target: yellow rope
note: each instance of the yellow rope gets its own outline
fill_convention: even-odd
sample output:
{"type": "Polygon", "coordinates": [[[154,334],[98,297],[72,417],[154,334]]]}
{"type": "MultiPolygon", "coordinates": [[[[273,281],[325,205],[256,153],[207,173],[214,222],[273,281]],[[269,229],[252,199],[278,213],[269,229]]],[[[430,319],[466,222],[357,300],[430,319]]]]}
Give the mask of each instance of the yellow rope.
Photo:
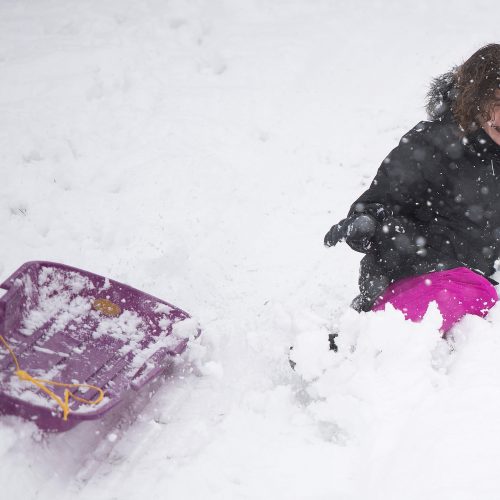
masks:
{"type": "Polygon", "coordinates": [[[17,375],[20,380],[30,382],[32,383],[56,401],[63,411],[63,420],[67,420],[68,415],[70,411],[69,404],[70,397],[85,404],[95,405],[101,402],[104,396],[104,392],[101,388],[87,384],[73,383],[71,384],[35,378],[25,371],[21,369],[17,357],[8,343],[2,335],[0,335],[0,340],[11,355],[16,367],[15,375],[17,375]],[[68,388],[79,388],[82,387],[98,390],[99,394],[95,400],[90,400],[78,397],[69,391],[68,388]],[[64,400],[57,395],[45,386],[47,385],[61,387],[65,387],[64,396],[64,400]]]}

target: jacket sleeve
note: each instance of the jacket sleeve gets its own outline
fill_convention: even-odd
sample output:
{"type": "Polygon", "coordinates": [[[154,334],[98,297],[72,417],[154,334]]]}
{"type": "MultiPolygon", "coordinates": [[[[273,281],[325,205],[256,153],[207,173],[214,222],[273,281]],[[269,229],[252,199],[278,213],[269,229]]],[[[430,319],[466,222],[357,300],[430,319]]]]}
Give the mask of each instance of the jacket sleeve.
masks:
{"type": "Polygon", "coordinates": [[[429,221],[433,213],[429,206],[429,194],[433,191],[432,187],[440,174],[439,159],[431,142],[427,140],[427,122],[422,122],[403,136],[397,147],[385,158],[369,188],[351,206],[349,214],[370,214],[379,221],[378,229],[371,244],[364,253],[377,254],[381,263],[391,267],[403,265],[414,266],[412,272],[416,272],[421,261],[427,261],[430,257],[434,261],[438,259],[438,252],[429,246],[429,221]]]}

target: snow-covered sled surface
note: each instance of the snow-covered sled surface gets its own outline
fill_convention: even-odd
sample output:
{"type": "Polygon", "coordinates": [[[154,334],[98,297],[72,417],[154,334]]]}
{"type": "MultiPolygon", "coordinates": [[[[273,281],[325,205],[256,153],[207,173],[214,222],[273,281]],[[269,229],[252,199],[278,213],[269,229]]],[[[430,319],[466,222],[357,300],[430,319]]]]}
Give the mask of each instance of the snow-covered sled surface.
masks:
{"type": "Polygon", "coordinates": [[[3,348],[0,354],[0,413],[21,416],[32,421],[43,430],[61,431],[70,429],[83,420],[101,419],[109,411],[119,411],[119,406],[129,399],[128,393],[141,390],[173,364],[173,359],[184,352],[189,340],[193,340],[201,333],[195,321],[185,312],[169,303],[114,280],[59,263],[33,261],[24,264],[0,285],[0,289],[9,290],[0,300],[0,332],[3,348]],[[20,368],[34,378],[29,384],[15,375],[20,368]],[[66,408],[64,404],[66,394],[69,394],[66,408]],[[37,381],[50,381],[39,386],[37,381]],[[64,406],[68,414],[59,412],[64,406]],[[41,388],[50,389],[47,394],[41,388]]]}
{"type": "Polygon", "coordinates": [[[41,435],[34,425],[9,417],[0,417],[0,482],[4,498],[41,500],[135,498],[218,499],[497,499],[500,495],[497,472],[500,456],[500,309],[496,305],[487,319],[467,318],[455,328],[453,344],[438,338],[436,311],[431,310],[422,325],[408,324],[395,311],[357,316],[346,308],[355,291],[358,256],[346,248],[323,249],[322,238],[329,225],[341,218],[400,136],[421,119],[427,82],[485,43],[498,40],[498,17],[492,2],[298,1],[120,1],[4,0],[0,2],[0,170],[0,280],[24,261],[45,258],[116,278],[178,305],[200,320],[205,333],[150,400],[135,419],[124,413],[122,421],[96,428],[87,422],[63,435],[41,435]],[[340,330],[338,354],[328,351],[328,333],[340,330]],[[288,346],[295,345],[296,373],[288,369],[288,346]]]}

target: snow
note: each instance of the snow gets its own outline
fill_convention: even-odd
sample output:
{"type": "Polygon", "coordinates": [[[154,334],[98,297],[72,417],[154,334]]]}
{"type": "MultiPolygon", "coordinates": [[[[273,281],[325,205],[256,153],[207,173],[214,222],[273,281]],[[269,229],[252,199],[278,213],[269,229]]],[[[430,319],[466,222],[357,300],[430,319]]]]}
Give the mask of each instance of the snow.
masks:
{"type": "Polygon", "coordinates": [[[423,102],[429,80],[498,36],[498,16],[491,2],[380,2],[308,0],[119,1],[6,0],[0,1],[0,170],[0,277],[5,278],[25,261],[45,259],[62,262],[122,281],[184,308],[202,323],[203,335],[176,364],[175,371],[128,426],[96,429],[89,421],[62,435],[42,435],[33,423],[0,417],[0,480],[5,498],[26,500],[174,498],[235,499],[497,499],[500,495],[497,472],[500,455],[500,308],[496,305],[485,320],[470,316],[457,326],[449,343],[439,338],[437,311],[431,310],[421,325],[409,324],[395,311],[357,315],[347,307],[356,290],[359,255],[344,246],[324,250],[321,238],[370,182],[379,164],[404,133],[424,117],[423,102]],[[328,334],[339,330],[339,353],[328,351],[328,334]],[[297,371],[290,370],[287,356],[292,345],[297,371]]]}
{"type": "MultiPolygon", "coordinates": [[[[92,305],[91,298],[78,295],[84,290],[93,290],[93,284],[86,278],[75,272],[62,271],[47,267],[42,267],[38,276],[37,290],[38,298],[36,307],[31,307],[24,311],[20,331],[23,335],[30,336],[38,329],[44,325],[50,320],[55,319],[49,329],[48,335],[61,331],[73,320],[81,321],[81,317],[89,313],[92,305]]],[[[25,295],[30,299],[33,295],[33,284],[30,277],[27,273],[23,278],[22,285],[26,291],[25,295]]]]}

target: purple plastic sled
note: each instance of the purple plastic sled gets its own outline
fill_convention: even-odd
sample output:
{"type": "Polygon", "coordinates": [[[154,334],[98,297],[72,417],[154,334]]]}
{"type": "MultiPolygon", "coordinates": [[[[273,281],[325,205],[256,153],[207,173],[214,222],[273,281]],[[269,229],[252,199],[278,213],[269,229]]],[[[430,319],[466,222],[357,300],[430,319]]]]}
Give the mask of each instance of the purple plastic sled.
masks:
{"type": "MultiPolygon", "coordinates": [[[[190,338],[197,337],[200,333],[197,323],[184,311],[166,302],[126,285],[82,270],[51,262],[33,261],[24,264],[0,286],[7,291],[0,299],[0,334],[12,350],[10,354],[4,345],[0,344],[0,413],[18,415],[35,422],[41,429],[60,431],[68,430],[81,421],[99,419],[126,399],[130,393],[141,389],[171,366],[174,357],[183,352],[190,338]],[[64,384],[88,384],[102,389],[105,395],[97,405],[89,405],[70,397],[68,420],[63,419],[62,411],[55,400],[34,384],[16,377],[15,355],[20,368],[32,377],[64,384]]],[[[100,392],[84,387],[71,388],[72,395],[87,400],[96,400],[100,392]]],[[[60,398],[64,398],[65,387],[50,386],[50,390],[60,398]]]]}

